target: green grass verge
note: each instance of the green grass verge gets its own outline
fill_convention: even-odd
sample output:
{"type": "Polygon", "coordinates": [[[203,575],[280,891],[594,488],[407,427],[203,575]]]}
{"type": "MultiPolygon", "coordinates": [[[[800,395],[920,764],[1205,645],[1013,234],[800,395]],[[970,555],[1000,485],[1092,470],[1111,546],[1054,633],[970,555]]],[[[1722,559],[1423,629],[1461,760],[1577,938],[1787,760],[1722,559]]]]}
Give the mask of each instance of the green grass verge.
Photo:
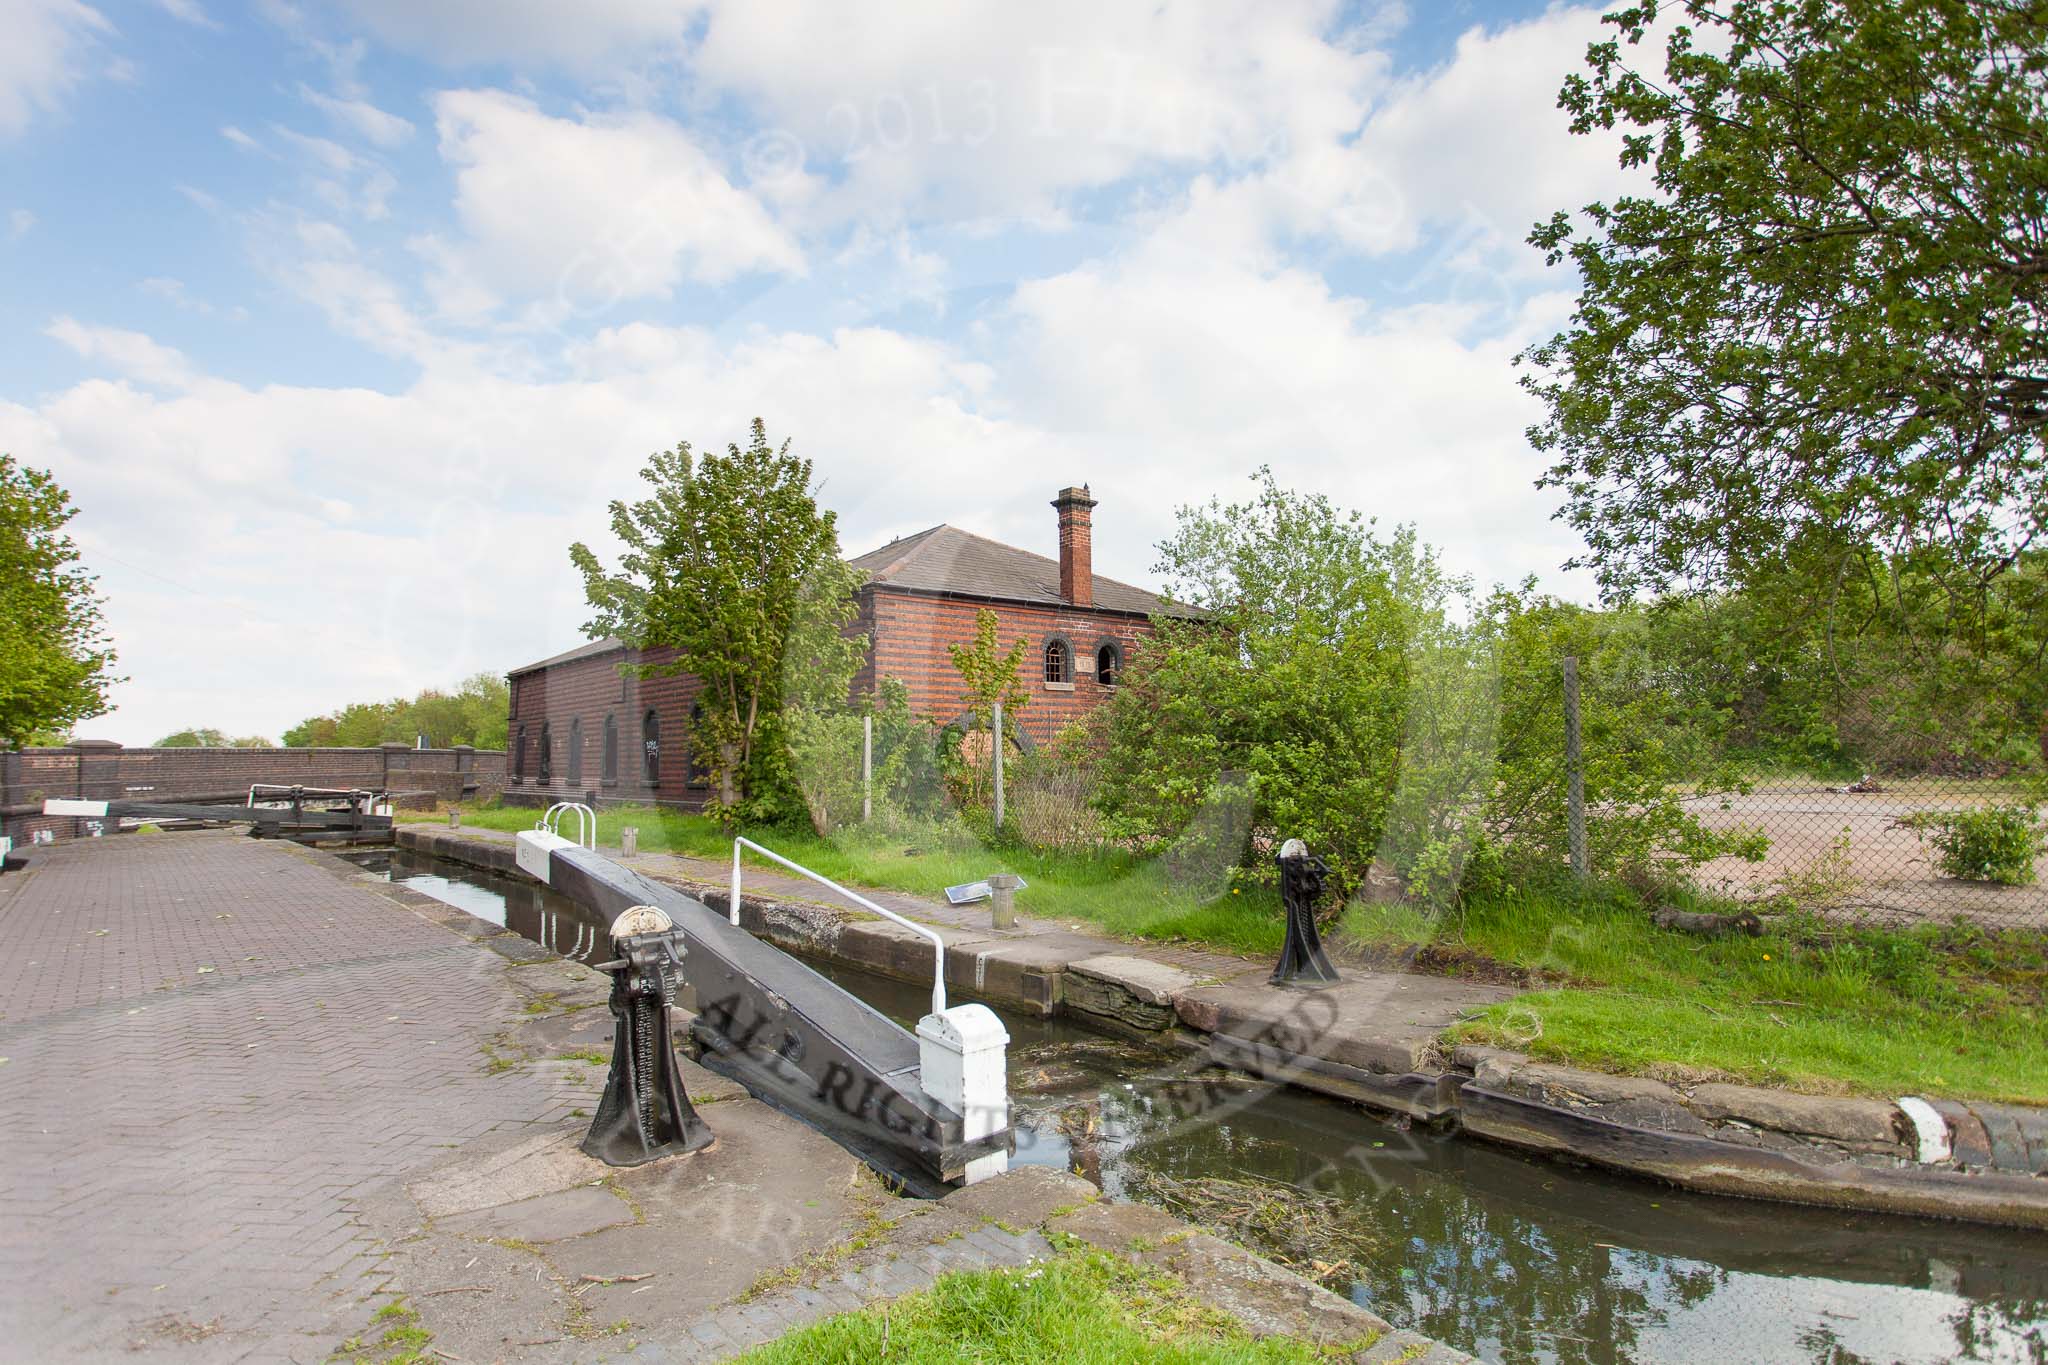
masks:
{"type": "Polygon", "coordinates": [[[1396,947],[1428,943],[1431,953],[1455,966],[1461,953],[1558,975],[1561,987],[1519,996],[1454,1029],[1454,1036],[1604,1070],[1685,1078],[1703,1073],[1815,1092],[1950,1095],[2034,1103],[2048,1102],[2048,945],[2040,933],[1987,931],[1960,924],[1885,931],[1844,928],[1797,916],[1767,916],[1764,936],[1708,940],[1655,928],[1643,907],[1628,900],[1531,894],[1471,908],[1437,923],[1413,910],[1356,907],[1346,915],[1345,934],[1361,941],[1396,947]]]}
{"type": "MultiPolygon", "coordinates": [[[[1832,928],[1804,918],[1769,917],[1765,937],[1711,941],[1655,928],[1636,900],[1530,892],[1439,917],[1413,907],[1355,905],[1332,936],[1335,949],[1422,949],[1426,967],[1454,973],[1480,961],[1553,974],[1560,987],[1519,996],[1457,1027],[1452,1036],[1602,1070],[1685,1078],[1717,1076],[1820,1093],[1929,1094],[2048,1104],[2048,942],[2037,932],[1994,933],[1952,925],[1887,931],[1832,928]]],[[[1121,855],[1038,854],[1012,847],[990,847],[957,824],[890,834],[856,831],[828,841],[804,830],[761,833],[759,841],[841,883],[940,897],[945,887],[1009,869],[1028,878],[1020,909],[1138,940],[1188,942],[1254,957],[1277,956],[1285,931],[1276,895],[1254,886],[1207,898],[1180,885],[1161,865],[1121,855]]],[[[619,807],[599,813],[599,842],[616,846],[622,825],[638,825],[641,849],[724,859],[731,843],[708,818],[645,807],[619,807]]],[[[531,827],[539,811],[512,807],[464,807],[464,824],[507,831],[531,827]]]]}
{"type": "Polygon", "coordinates": [[[738,1358],[747,1365],[817,1365],[885,1360],[903,1365],[951,1365],[963,1361],[1023,1365],[1121,1365],[1125,1362],[1171,1362],[1189,1365],[1273,1365],[1346,1360],[1367,1342],[1323,1349],[1293,1338],[1251,1339],[1240,1323],[1199,1301],[1171,1276],[1140,1271],[1102,1252],[1070,1251],[1028,1268],[951,1273],[938,1279],[930,1289],[891,1303],[836,1317],[795,1332],[738,1358]]]}
{"type": "MultiPolygon", "coordinates": [[[[1251,956],[1278,955],[1285,933],[1277,895],[1259,887],[1226,888],[1221,896],[1182,885],[1160,863],[1113,852],[1095,854],[1041,853],[1009,845],[990,845],[956,822],[885,832],[855,829],[827,839],[806,830],[745,831],[750,837],[825,876],[854,887],[881,887],[939,899],[947,886],[976,881],[1001,870],[1023,874],[1029,886],[1017,897],[1020,912],[1093,926],[1118,936],[1151,941],[1190,942],[1251,956]]],[[[609,807],[598,813],[598,843],[616,847],[622,826],[638,826],[640,850],[729,860],[732,843],[712,819],[643,806],[609,807]]],[[[464,825],[506,831],[531,828],[541,812],[528,807],[462,807],[464,825]]],[[[401,818],[445,822],[430,813],[400,812],[401,818]]],[[[748,867],[777,872],[772,864],[750,856],[748,867]]]]}

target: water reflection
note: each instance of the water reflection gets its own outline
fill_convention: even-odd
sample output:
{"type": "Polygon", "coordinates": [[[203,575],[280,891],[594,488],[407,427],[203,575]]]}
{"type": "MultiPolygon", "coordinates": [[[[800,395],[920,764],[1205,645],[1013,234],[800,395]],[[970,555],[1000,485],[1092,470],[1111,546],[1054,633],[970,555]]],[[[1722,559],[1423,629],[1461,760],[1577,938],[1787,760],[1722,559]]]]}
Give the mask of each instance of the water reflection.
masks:
{"type": "MultiPolygon", "coordinates": [[[[1344,1223],[1365,1230],[1345,1250],[1352,1297],[1390,1320],[1498,1362],[1795,1362],[1990,1361],[2048,1365],[2048,1237],[1994,1229],[1706,1197],[1520,1156],[1482,1144],[1378,1121],[1351,1106],[1188,1068],[1186,1061],[1049,1021],[1007,1015],[1019,1161],[1078,1170],[1114,1195],[1154,1199],[1165,1182],[1266,1179],[1329,1198],[1363,1214],[1344,1223]]],[[[393,878],[584,961],[603,945],[596,918],[537,886],[399,852],[389,859],[393,878]]],[[[815,962],[818,969],[907,1026],[929,1006],[926,989],[815,962]]]]}

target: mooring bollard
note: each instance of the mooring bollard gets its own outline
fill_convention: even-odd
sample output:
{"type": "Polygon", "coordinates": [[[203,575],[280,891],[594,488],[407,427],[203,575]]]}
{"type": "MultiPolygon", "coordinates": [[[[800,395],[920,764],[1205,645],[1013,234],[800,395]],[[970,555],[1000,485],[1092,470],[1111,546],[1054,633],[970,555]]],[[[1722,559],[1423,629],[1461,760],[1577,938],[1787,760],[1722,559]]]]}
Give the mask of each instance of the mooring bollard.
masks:
{"type": "Polygon", "coordinates": [[[636,826],[624,826],[621,830],[621,855],[628,857],[634,856],[637,852],[638,831],[636,826]]]}
{"type": "Polygon", "coordinates": [[[1310,855],[1301,839],[1290,839],[1283,844],[1277,858],[1281,879],[1281,893],[1287,920],[1283,952],[1269,980],[1276,985],[1336,983],[1340,978],[1323,951],[1315,915],[1315,902],[1322,892],[1330,870],[1323,861],[1310,855]]]}
{"type": "Polygon", "coordinates": [[[686,1095],[672,1041],[674,995],[686,945],[669,916],[657,907],[642,905],[629,908],[616,919],[610,929],[613,960],[596,966],[614,975],[609,1004],[615,1021],[614,1051],[605,1090],[581,1149],[611,1166],[635,1166],[664,1156],[689,1154],[712,1146],[716,1137],[695,1111],[686,1095]]]}
{"type": "Polygon", "coordinates": [[[448,812],[448,827],[452,829],[459,829],[461,825],[461,809],[451,807],[448,812]]]}
{"type": "Polygon", "coordinates": [[[1014,896],[1021,880],[1017,874],[998,873],[988,876],[987,881],[990,891],[992,927],[996,929],[1010,929],[1016,926],[1014,896]]]}

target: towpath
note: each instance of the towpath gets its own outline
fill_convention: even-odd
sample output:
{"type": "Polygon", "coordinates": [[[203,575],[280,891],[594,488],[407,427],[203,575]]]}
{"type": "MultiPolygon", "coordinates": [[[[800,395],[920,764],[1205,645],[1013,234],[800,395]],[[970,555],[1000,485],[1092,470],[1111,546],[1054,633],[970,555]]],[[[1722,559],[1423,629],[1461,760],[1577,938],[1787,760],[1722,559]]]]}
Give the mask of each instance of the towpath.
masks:
{"type": "MultiPolygon", "coordinates": [[[[1049,1253],[1048,1229],[1141,1255],[1158,1255],[1158,1213],[1102,1204],[1085,1183],[1048,1171],[1015,1173],[937,1204],[896,1199],[830,1141],[686,1062],[685,1081],[720,1140],[700,1155],[614,1172],[576,1150],[604,1080],[610,1028],[602,976],[454,908],[366,878],[337,857],[228,832],[109,837],[36,850],[29,870],[0,880],[0,1361],[328,1361],[333,1355],[540,1362],[716,1360],[841,1310],[919,1290],[948,1270],[1025,1264],[1049,1253]]],[[[1174,1272],[1259,1329],[1374,1343],[1361,1359],[1462,1359],[1242,1252],[1180,1235],[1174,1272]]]]}

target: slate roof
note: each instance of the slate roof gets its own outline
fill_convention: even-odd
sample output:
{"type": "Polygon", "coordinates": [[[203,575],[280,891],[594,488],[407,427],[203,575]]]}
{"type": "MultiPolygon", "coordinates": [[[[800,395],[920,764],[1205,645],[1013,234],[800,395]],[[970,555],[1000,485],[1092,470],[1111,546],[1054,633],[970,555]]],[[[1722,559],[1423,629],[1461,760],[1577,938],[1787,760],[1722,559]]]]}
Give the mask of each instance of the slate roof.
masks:
{"type": "MultiPolygon", "coordinates": [[[[1057,560],[978,536],[947,524],[942,524],[897,540],[848,561],[866,573],[871,584],[917,591],[940,592],[1051,606],[1061,603],[1057,560]]],[[[1194,616],[1193,610],[1138,587],[1097,574],[1092,581],[1095,608],[1144,615],[1194,616]]]]}
{"type": "MultiPolygon", "coordinates": [[[[1061,604],[1058,561],[979,536],[942,523],[847,561],[865,572],[868,584],[914,591],[944,593],[1049,606],[1061,604]]],[[[1135,586],[1097,574],[1093,577],[1095,608],[1140,615],[1197,616],[1197,611],[1135,586]]],[[[509,677],[622,649],[625,642],[609,636],[510,670],[509,677]]]]}
{"type": "Polygon", "coordinates": [[[591,641],[550,657],[509,670],[508,677],[538,670],[547,667],[607,653],[625,648],[624,642],[616,637],[607,637],[591,641]]]}

